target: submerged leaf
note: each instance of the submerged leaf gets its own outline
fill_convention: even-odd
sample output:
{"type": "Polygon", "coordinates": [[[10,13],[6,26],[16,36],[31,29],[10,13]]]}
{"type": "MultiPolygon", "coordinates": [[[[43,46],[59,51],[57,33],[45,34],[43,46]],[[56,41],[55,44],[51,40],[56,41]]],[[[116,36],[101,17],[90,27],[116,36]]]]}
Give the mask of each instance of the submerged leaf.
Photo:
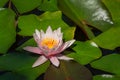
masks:
{"type": "Polygon", "coordinates": [[[22,79],[27,80],[26,77],[15,73],[9,72],[7,72],[2,74],[1,73],[0,78],[2,80],[24,80],[22,79]]]}
{"type": "Polygon", "coordinates": [[[72,61],[67,61],[69,62],[65,61],[61,61],[60,67],[57,68],[52,65],[48,68],[47,72],[45,73],[44,80],[92,80],[92,75],[90,71],[85,67],[77,63],[72,61]]]}

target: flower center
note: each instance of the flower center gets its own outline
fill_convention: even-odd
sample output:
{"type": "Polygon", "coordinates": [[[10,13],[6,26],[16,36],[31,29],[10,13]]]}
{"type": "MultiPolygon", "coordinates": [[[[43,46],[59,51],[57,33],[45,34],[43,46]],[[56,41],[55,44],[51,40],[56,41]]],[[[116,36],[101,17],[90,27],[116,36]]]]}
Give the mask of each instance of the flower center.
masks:
{"type": "Polygon", "coordinates": [[[46,38],[41,41],[41,45],[49,48],[50,49],[54,48],[58,43],[58,41],[54,39],[50,38],[46,38]]]}

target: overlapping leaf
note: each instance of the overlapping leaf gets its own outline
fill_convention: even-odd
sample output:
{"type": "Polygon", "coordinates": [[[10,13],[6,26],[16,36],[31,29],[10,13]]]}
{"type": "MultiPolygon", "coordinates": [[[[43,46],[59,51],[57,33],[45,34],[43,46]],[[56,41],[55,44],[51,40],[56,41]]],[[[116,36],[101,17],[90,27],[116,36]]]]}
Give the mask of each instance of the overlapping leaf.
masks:
{"type": "Polygon", "coordinates": [[[108,8],[110,11],[112,15],[114,22],[113,28],[112,28],[98,36],[94,39],[92,40],[97,43],[100,47],[113,50],[114,48],[115,50],[115,48],[120,46],[120,32],[119,34],[120,30],[120,17],[119,19],[120,14],[119,10],[120,6],[120,0],[103,0],[106,5],[107,7],[108,5],[108,8]]]}
{"type": "Polygon", "coordinates": [[[73,47],[73,49],[75,52],[76,53],[72,53],[68,55],[74,58],[74,60],[75,60],[81,64],[85,64],[83,65],[87,64],[93,60],[98,58],[101,57],[101,51],[100,50],[94,42],[90,42],[89,41],[85,42],[76,42],[75,47],[73,47]]]}
{"type": "Polygon", "coordinates": [[[57,5],[57,0],[43,0],[38,8],[39,10],[46,11],[57,11],[58,10],[57,5]]]}
{"type": "Polygon", "coordinates": [[[16,33],[15,22],[15,15],[13,11],[9,9],[1,8],[0,9],[0,53],[6,53],[7,51],[15,41],[16,37],[16,33]]]}
{"type": "Polygon", "coordinates": [[[82,29],[82,26],[84,30],[84,28],[83,24],[88,24],[93,26],[102,31],[104,31],[110,28],[113,23],[111,19],[110,13],[108,11],[105,6],[101,1],[102,0],[61,0],[63,1],[59,0],[58,1],[58,5],[61,10],[62,10],[64,14],[70,18],[77,24],[80,26],[81,26],[82,29]]]}
{"type": "Polygon", "coordinates": [[[43,73],[44,73],[49,65],[49,62],[47,62],[44,64],[40,66],[33,68],[32,69],[32,65],[37,58],[38,57],[33,57],[28,55],[24,53],[25,54],[21,53],[10,53],[12,54],[8,54],[1,56],[0,57],[0,70],[3,70],[15,72],[24,76],[25,76],[26,80],[34,80],[43,73]]]}
{"type": "Polygon", "coordinates": [[[51,26],[53,30],[59,28],[57,27],[61,27],[61,29],[65,36],[64,35],[65,40],[69,40],[73,38],[74,36],[75,27],[69,27],[61,18],[62,15],[60,11],[56,11],[58,12],[47,12],[39,16],[39,17],[35,15],[31,15],[23,16],[19,17],[18,24],[18,25],[21,30],[19,33],[20,35],[27,36],[32,36],[35,31],[35,29],[41,30],[39,29],[41,29],[45,31],[49,25],[50,26],[51,26]],[[70,35],[68,37],[68,34],[72,34],[70,35]]]}
{"type": "Polygon", "coordinates": [[[106,56],[105,56],[98,60],[91,63],[91,66],[97,69],[103,70],[108,72],[113,73],[120,76],[120,62],[119,64],[120,59],[120,55],[118,54],[111,54],[106,56]]]}
{"type": "Polygon", "coordinates": [[[19,12],[22,13],[30,11],[36,8],[40,5],[42,0],[12,0],[13,3],[19,12]]]}
{"type": "Polygon", "coordinates": [[[114,26],[114,28],[112,28],[105,32],[101,34],[92,40],[95,42],[101,47],[103,48],[112,50],[115,49],[115,48],[120,46],[120,32],[119,34],[120,30],[120,26],[119,25],[115,25],[117,26],[114,26]]]}

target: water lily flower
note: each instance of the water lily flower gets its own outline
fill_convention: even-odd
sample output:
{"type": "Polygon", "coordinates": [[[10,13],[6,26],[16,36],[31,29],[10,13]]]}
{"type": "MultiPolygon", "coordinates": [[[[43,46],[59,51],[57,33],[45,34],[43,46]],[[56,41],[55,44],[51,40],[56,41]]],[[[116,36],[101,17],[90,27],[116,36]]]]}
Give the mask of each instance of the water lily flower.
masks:
{"type": "Polygon", "coordinates": [[[24,50],[32,52],[40,55],[40,56],[33,65],[32,67],[34,67],[38,66],[42,64],[48,60],[50,60],[50,61],[54,66],[58,67],[60,63],[58,59],[63,60],[72,60],[73,58],[68,57],[61,54],[61,52],[65,50],[67,48],[71,46],[75,41],[74,39],[66,42],[64,44],[62,39],[63,37],[63,33],[61,32],[61,28],[59,28],[56,30],[52,31],[51,27],[49,26],[45,34],[43,30],[40,31],[36,29],[34,34],[33,35],[34,39],[36,42],[38,46],[39,47],[32,47],[28,46],[23,48],[24,50]]]}

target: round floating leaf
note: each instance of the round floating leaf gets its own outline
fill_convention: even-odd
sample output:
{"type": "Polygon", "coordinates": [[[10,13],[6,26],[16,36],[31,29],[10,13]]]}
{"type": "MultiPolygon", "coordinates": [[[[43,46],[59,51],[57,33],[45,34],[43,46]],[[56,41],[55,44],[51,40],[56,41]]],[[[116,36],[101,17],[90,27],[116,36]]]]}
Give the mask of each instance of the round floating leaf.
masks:
{"type": "Polygon", "coordinates": [[[0,0],[0,7],[2,7],[6,4],[8,0],[0,0]]]}
{"type": "Polygon", "coordinates": [[[102,31],[104,31],[110,28],[113,23],[111,19],[110,13],[108,11],[105,6],[101,1],[102,0],[58,0],[58,4],[59,8],[63,11],[64,14],[70,18],[77,24],[82,27],[84,23],[91,25],[98,29],[102,31]]]}
{"type": "Polygon", "coordinates": [[[37,16],[33,14],[29,14],[31,15],[21,16],[19,17],[18,22],[18,26],[21,30],[18,34],[26,36],[32,36],[35,31],[35,29],[39,28],[40,26],[39,27],[40,23],[38,16],[37,16]]]}
{"type": "Polygon", "coordinates": [[[42,0],[12,0],[13,3],[19,12],[22,13],[30,11],[34,9],[40,5],[42,0]]]}
{"type": "Polygon", "coordinates": [[[69,62],[65,61],[61,61],[60,64],[60,66],[58,67],[56,67],[52,65],[48,68],[45,74],[44,79],[45,80],[92,80],[92,75],[90,71],[85,67],[77,63],[72,61],[67,61],[69,62]]]}
{"type": "Polygon", "coordinates": [[[37,67],[33,68],[32,67],[33,64],[37,58],[38,57],[33,57],[29,55],[25,54],[25,51],[23,55],[23,53],[14,53],[8,54],[1,56],[0,57],[0,70],[4,71],[2,70],[10,71],[20,74],[26,77],[27,79],[28,80],[34,80],[43,73],[44,73],[49,65],[49,62],[47,62],[37,67]]]}
{"type": "Polygon", "coordinates": [[[118,25],[117,25],[105,32],[101,34],[92,40],[96,43],[96,44],[103,48],[112,50],[115,49],[115,48],[120,46],[120,24],[118,25]]]}
{"type": "Polygon", "coordinates": [[[93,42],[89,41],[85,42],[81,42],[79,41],[75,43],[75,47],[73,47],[73,50],[76,52],[74,53],[69,54],[69,56],[74,58],[74,60],[75,60],[81,64],[85,64],[83,65],[87,64],[93,60],[97,59],[98,58],[102,56],[100,55],[102,55],[100,50],[97,45],[93,42]]]}
{"type": "Polygon", "coordinates": [[[9,9],[1,8],[0,9],[0,53],[6,53],[7,51],[15,41],[16,35],[15,20],[15,15],[13,11],[9,9]]]}
{"type": "Polygon", "coordinates": [[[112,75],[106,74],[102,74],[104,75],[97,75],[93,77],[93,80],[120,80],[120,77],[112,75]]]}
{"type": "Polygon", "coordinates": [[[39,10],[46,11],[57,11],[58,10],[57,5],[57,0],[43,0],[38,8],[39,10]]]}
{"type": "Polygon", "coordinates": [[[57,12],[47,12],[43,14],[38,17],[39,16],[34,15],[20,16],[18,20],[18,25],[21,30],[18,34],[25,36],[32,36],[35,31],[35,29],[39,29],[37,30],[43,29],[45,32],[48,27],[49,26],[51,26],[53,30],[59,28],[57,27],[61,27],[61,29],[65,36],[64,35],[65,40],[69,40],[73,38],[74,37],[75,27],[70,27],[63,21],[61,17],[62,15],[60,11],[55,11],[57,12]],[[72,34],[70,35],[68,37],[68,34],[72,34]]]}
{"type": "Polygon", "coordinates": [[[98,60],[91,63],[91,66],[97,69],[103,70],[108,72],[113,73],[117,75],[120,75],[120,62],[119,64],[120,59],[120,55],[118,54],[112,54],[105,56],[98,60]]]}

